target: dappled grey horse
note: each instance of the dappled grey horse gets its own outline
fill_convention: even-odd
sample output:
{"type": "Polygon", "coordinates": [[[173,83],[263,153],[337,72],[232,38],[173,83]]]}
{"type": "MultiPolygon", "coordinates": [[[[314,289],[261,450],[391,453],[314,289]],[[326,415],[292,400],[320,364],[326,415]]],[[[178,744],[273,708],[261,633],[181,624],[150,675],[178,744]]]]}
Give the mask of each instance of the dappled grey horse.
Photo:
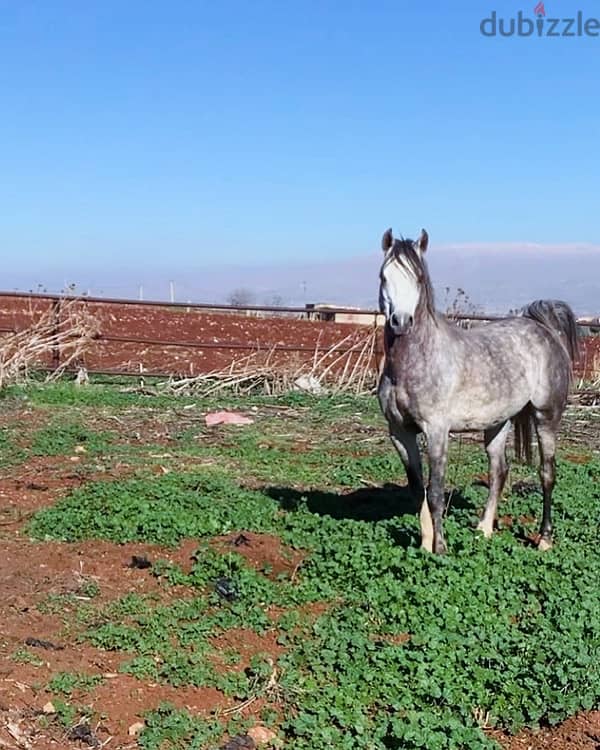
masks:
{"type": "Polygon", "coordinates": [[[565,302],[544,300],[531,303],[521,314],[464,330],[435,312],[432,286],[424,256],[428,245],[428,234],[423,230],[418,241],[394,239],[390,228],[382,237],[384,259],[380,273],[380,308],[385,317],[385,362],[377,393],[381,408],[388,422],[391,439],[404,464],[410,487],[420,509],[422,547],[440,554],[446,551],[442,522],[445,509],[444,484],[450,432],[482,431],[489,460],[489,496],[478,527],[487,538],[492,534],[497,505],[508,473],[505,446],[511,422],[515,425],[515,451],[519,457],[531,460],[532,422],[538,437],[543,504],[539,549],[548,549],[552,544],[551,501],[555,478],[556,435],[566,404],[577,347],[577,329],[573,312],[565,302]],[[429,459],[429,483],[425,493],[417,435],[422,432],[426,435],[429,459]]]}

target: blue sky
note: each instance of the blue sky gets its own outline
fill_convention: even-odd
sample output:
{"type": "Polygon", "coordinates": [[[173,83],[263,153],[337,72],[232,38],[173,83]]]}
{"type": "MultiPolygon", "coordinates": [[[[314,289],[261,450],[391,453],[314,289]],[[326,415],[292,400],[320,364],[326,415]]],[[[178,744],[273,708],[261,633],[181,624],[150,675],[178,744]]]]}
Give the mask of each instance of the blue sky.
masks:
{"type": "MultiPolygon", "coordinates": [[[[283,0],[164,2],[0,0],[0,238],[6,271],[41,268],[172,268],[181,272],[206,265],[328,260],[360,255],[377,248],[381,232],[389,225],[409,235],[426,225],[434,242],[600,242],[599,184],[600,180],[598,69],[600,38],[484,38],[478,24],[493,8],[502,16],[533,15],[533,3],[492,2],[283,0]]],[[[599,3],[546,0],[547,14],[600,16],[599,3]]]]}

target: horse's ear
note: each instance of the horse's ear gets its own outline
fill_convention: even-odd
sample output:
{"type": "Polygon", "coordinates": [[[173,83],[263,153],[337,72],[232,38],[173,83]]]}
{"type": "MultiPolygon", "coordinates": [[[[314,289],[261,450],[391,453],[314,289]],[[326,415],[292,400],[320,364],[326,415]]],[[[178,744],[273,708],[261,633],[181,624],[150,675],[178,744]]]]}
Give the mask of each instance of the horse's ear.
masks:
{"type": "Polygon", "coordinates": [[[428,234],[425,229],[422,229],[420,236],[416,243],[417,248],[421,253],[425,253],[427,251],[429,240],[428,234]]]}
{"type": "Polygon", "coordinates": [[[381,243],[382,249],[385,254],[389,250],[393,243],[393,235],[392,230],[390,227],[383,235],[381,243]]]}

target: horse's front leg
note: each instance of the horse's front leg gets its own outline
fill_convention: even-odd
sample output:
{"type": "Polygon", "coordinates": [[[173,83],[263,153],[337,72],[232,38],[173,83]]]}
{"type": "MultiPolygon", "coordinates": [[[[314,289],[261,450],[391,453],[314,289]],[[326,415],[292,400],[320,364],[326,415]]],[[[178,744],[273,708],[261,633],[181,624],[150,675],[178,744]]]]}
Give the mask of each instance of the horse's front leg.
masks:
{"type": "Polygon", "coordinates": [[[447,550],[443,532],[443,519],[445,508],[444,483],[447,460],[449,435],[447,429],[443,428],[426,430],[429,459],[429,481],[427,493],[427,501],[431,515],[433,527],[433,552],[437,554],[445,554],[447,550]]]}
{"type": "Polygon", "coordinates": [[[401,428],[396,425],[390,429],[390,437],[393,444],[400,456],[405,468],[411,492],[415,500],[420,519],[421,535],[421,546],[431,553],[433,546],[433,530],[430,512],[425,496],[423,481],[421,459],[417,441],[417,434],[415,429],[401,428]]]}

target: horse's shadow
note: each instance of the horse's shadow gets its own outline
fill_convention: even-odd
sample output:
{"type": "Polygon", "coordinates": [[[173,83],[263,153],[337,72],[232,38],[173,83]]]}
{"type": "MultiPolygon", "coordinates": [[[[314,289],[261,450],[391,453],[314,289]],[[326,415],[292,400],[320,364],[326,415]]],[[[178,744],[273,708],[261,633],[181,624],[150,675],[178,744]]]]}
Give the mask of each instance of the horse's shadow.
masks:
{"type": "MultiPolygon", "coordinates": [[[[417,506],[415,500],[408,487],[391,484],[386,484],[381,487],[367,487],[348,492],[335,492],[316,490],[300,490],[288,487],[267,487],[262,490],[264,494],[277,502],[284,511],[293,512],[302,507],[315,514],[330,517],[337,520],[348,519],[363,522],[377,522],[417,513],[417,506]]],[[[407,547],[419,542],[416,533],[408,529],[390,529],[390,534],[397,545],[407,547]]],[[[474,511],[474,505],[459,491],[455,490],[448,495],[450,513],[456,510],[474,511]]]]}

